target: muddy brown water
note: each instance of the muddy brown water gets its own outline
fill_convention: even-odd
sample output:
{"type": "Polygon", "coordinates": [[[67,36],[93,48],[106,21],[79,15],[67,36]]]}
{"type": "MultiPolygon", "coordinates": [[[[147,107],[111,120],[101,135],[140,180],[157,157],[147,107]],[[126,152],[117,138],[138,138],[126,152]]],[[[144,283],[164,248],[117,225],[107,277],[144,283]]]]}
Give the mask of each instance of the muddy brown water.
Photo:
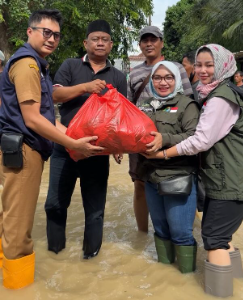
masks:
{"type": "MultiPolygon", "coordinates": [[[[111,156],[111,167],[105,217],[103,245],[98,256],[90,260],[82,260],[82,244],[84,224],[84,216],[78,183],[75,189],[68,215],[66,249],[57,255],[48,251],[45,230],[45,221],[44,204],[47,192],[48,183],[49,163],[45,165],[32,235],[35,243],[36,260],[35,283],[23,289],[15,291],[10,291],[0,286],[0,300],[62,300],[66,299],[79,300],[124,300],[128,299],[135,300],[149,299],[154,300],[201,300],[220,299],[204,294],[203,289],[203,261],[205,257],[205,253],[200,235],[200,220],[196,218],[194,224],[194,234],[199,245],[197,261],[197,269],[195,273],[182,275],[179,271],[176,264],[170,265],[165,265],[158,263],[153,240],[153,229],[151,223],[148,234],[139,233],[136,228],[132,205],[133,185],[128,174],[128,159],[126,155],[121,165],[117,165],[111,156]]],[[[234,279],[234,296],[227,299],[243,299],[243,279],[234,279]]],[[[243,224],[234,237],[234,244],[243,252],[243,224]]],[[[2,271],[0,271],[0,281],[2,281],[2,271]]]]}

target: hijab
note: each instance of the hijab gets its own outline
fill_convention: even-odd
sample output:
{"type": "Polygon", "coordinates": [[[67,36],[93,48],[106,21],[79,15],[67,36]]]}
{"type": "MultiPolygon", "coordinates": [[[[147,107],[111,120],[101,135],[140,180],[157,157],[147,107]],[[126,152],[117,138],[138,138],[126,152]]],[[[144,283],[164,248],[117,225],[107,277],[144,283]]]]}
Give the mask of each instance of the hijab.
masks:
{"type": "Polygon", "coordinates": [[[161,61],[157,63],[156,63],[152,69],[150,77],[149,84],[150,91],[154,98],[161,101],[165,102],[166,100],[171,99],[175,97],[177,93],[179,93],[183,94],[184,92],[181,79],[180,72],[179,68],[172,62],[168,61],[161,61]],[[174,75],[175,79],[175,87],[174,92],[164,97],[160,96],[156,91],[154,87],[152,77],[156,71],[161,65],[165,67],[174,75]]]}
{"type": "Polygon", "coordinates": [[[199,91],[199,96],[201,99],[204,98],[213,90],[224,80],[233,76],[237,69],[236,62],[234,56],[231,52],[220,45],[216,44],[209,44],[207,45],[202,46],[197,50],[196,55],[196,59],[200,49],[205,47],[209,49],[213,58],[214,64],[214,72],[213,81],[210,83],[205,85],[200,82],[199,83],[197,87],[198,93],[199,91]]]}

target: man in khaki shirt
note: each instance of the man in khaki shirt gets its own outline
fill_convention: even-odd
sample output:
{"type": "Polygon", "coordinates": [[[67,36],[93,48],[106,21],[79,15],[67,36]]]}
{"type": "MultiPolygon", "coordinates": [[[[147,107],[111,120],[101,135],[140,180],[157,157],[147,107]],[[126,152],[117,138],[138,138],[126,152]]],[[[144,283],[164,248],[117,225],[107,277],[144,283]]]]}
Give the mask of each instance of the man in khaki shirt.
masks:
{"type": "Polygon", "coordinates": [[[3,213],[0,217],[0,232],[2,251],[0,248],[0,263],[3,269],[3,286],[10,289],[16,289],[24,287],[32,283],[34,279],[35,254],[33,250],[33,242],[31,236],[36,205],[38,197],[44,161],[51,155],[54,142],[76,151],[86,157],[93,156],[104,149],[100,147],[93,146],[89,143],[98,137],[88,137],[76,140],[65,135],[66,127],[55,121],[54,109],[52,97],[52,84],[49,78],[48,64],[45,58],[57,48],[61,36],[60,32],[61,16],[60,11],[43,9],[32,13],[29,20],[29,26],[27,30],[28,40],[10,59],[5,67],[2,78],[2,83],[3,88],[0,92],[2,103],[0,109],[0,124],[1,146],[0,159],[3,165],[5,180],[2,195],[3,213]],[[18,149],[11,154],[5,151],[6,141],[15,141],[23,136],[23,144],[15,144],[18,149]],[[20,162],[23,167],[18,167],[20,162]],[[17,163],[10,166],[13,162],[17,163]]]}

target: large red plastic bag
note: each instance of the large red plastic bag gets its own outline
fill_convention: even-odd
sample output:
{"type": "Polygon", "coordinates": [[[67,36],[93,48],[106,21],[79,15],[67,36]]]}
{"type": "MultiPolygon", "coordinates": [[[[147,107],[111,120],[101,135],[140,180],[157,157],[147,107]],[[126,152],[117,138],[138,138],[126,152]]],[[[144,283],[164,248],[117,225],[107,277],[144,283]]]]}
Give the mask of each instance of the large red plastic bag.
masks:
{"type": "MultiPolygon", "coordinates": [[[[75,139],[90,136],[98,136],[98,140],[92,142],[92,144],[106,148],[105,152],[100,153],[100,155],[108,154],[129,153],[139,153],[143,152],[147,149],[146,144],[152,142],[154,138],[150,133],[152,131],[157,131],[153,121],[122,95],[111,85],[107,84],[108,90],[104,95],[92,94],[87,100],[70,122],[66,132],[67,135],[75,139]]],[[[75,151],[67,149],[71,157],[74,158],[75,151]]]]}

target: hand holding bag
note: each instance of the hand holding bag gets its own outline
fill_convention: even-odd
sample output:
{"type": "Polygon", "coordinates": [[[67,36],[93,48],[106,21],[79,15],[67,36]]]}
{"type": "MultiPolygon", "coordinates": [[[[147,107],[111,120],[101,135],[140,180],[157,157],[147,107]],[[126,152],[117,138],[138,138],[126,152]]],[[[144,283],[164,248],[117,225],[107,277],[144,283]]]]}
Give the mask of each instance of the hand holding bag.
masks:
{"type": "Polygon", "coordinates": [[[23,164],[22,143],[23,145],[23,134],[19,133],[3,133],[1,137],[1,147],[3,163],[3,166],[11,168],[22,168],[23,164]]]}
{"type": "Polygon", "coordinates": [[[160,182],[157,184],[158,188],[158,193],[161,195],[190,195],[192,187],[192,185],[193,175],[191,174],[188,175],[176,176],[173,177],[160,182]]]}
{"type": "MultiPolygon", "coordinates": [[[[145,152],[147,149],[146,145],[154,140],[154,136],[150,135],[151,131],[157,132],[157,128],[152,120],[121,94],[112,85],[107,84],[108,91],[104,95],[92,94],[70,122],[66,132],[66,134],[72,138],[77,139],[88,136],[98,136],[98,139],[92,143],[93,145],[104,147],[106,150],[99,155],[123,153],[138,153],[145,152]]],[[[67,149],[72,158],[75,152],[76,151],[67,149]]]]}

